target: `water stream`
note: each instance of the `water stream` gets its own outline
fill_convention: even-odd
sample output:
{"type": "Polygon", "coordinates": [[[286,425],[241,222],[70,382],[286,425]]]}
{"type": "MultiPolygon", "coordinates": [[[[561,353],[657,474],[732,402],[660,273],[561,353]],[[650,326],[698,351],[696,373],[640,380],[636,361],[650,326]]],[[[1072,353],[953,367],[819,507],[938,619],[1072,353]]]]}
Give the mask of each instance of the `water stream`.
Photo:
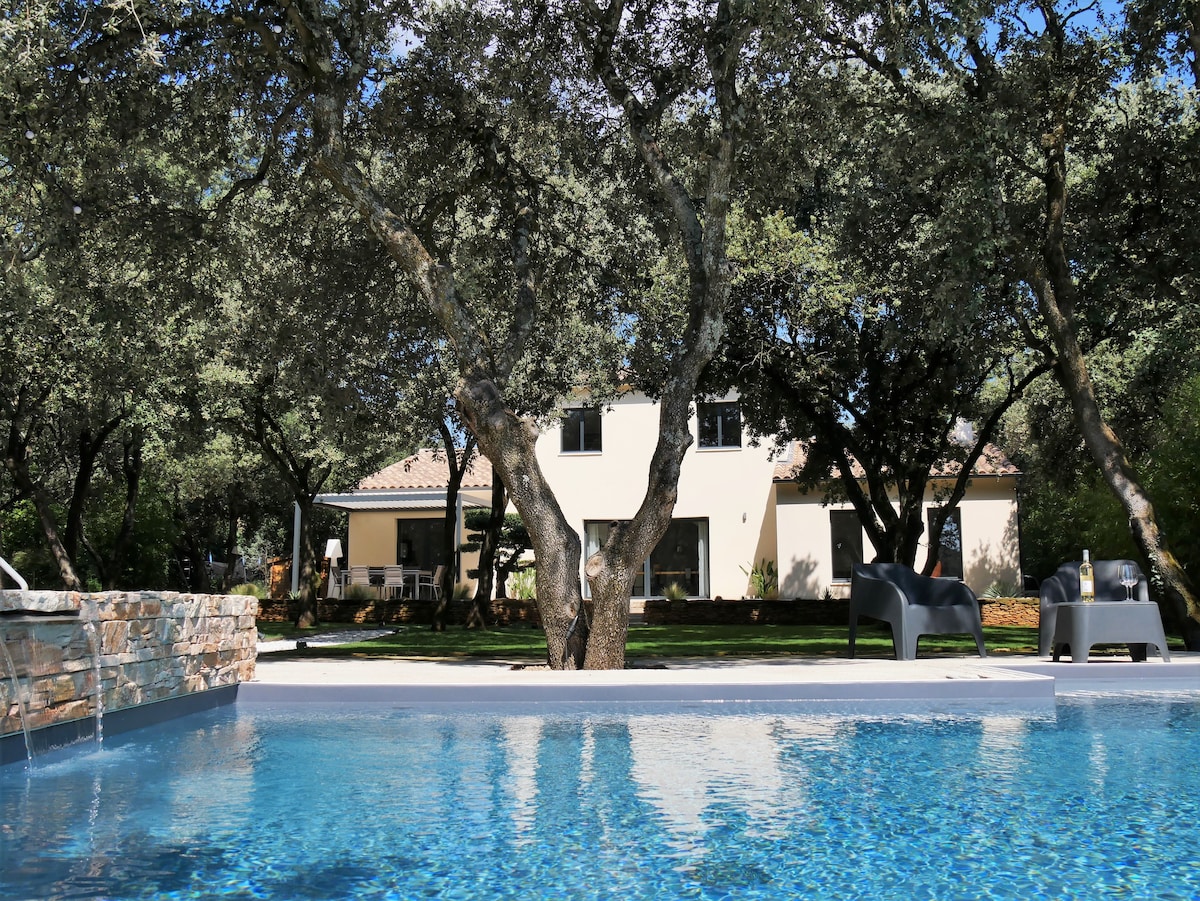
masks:
{"type": "Polygon", "coordinates": [[[104,696],[100,662],[101,650],[101,638],[94,622],[89,621],[84,623],[84,630],[88,637],[89,647],[91,653],[94,689],[94,710],[95,724],[94,729],[96,745],[103,747],[103,730],[104,696]]]}
{"type": "Polygon", "coordinates": [[[7,637],[0,632],[0,645],[7,668],[13,683],[13,691],[19,710],[27,757],[27,763],[31,768],[33,761],[32,741],[28,721],[28,707],[17,671],[7,644],[7,637]]]}

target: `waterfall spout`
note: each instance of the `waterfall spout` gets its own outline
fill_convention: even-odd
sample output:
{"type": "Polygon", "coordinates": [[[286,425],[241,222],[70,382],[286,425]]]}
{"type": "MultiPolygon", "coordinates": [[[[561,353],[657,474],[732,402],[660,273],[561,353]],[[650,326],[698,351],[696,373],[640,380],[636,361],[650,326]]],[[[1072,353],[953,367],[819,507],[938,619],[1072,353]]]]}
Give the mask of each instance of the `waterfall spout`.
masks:
{"type": "Polygon", "coordinates": [[[18,707],[25,743],[27,762],[28,766],[32,767],[33,759],[33,749],[31,735],[28,720],[28,707],[22,687],[7,642],[7,637],[0,630],[0,648],[13,684],[13,694],[18,707]]]}
{"type": "Polygon", "coordinates": [[[84,630],[88,637],[91,655],[94,690],[94,704],[95,740],[98,747],[103,747],[103,729],[104,695],[100,658],[101,654],[101,638],[94,622],[89,621],[84,623],[84,630]]]}

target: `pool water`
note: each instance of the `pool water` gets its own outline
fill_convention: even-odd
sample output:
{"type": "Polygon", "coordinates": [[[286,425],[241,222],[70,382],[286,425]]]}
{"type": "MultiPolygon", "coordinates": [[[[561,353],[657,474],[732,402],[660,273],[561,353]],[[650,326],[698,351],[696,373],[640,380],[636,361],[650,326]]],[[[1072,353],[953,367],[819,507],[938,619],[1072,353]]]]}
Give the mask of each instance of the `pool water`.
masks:
{"type": "Polygon", "coordinates": [[[0,769],[0,898],[558,899],[1197,899],[1200,892],[1200,693],[1069,697],[1049,706],[915,709],[719,703],[682,707],[541,705],[479,708],[242,704],[105,742],[104,748],[0,769]]]}

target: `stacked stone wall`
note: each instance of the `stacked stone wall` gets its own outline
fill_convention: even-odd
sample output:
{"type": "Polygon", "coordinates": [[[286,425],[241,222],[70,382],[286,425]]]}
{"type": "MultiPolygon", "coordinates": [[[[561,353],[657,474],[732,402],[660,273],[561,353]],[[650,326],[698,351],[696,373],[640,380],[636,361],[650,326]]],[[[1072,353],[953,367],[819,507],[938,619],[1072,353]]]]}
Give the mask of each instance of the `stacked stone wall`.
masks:
{"type": "Polygon", "coordinates": [[[31,730],[95,716],[99,704],[104,714],[252,680],[255,668],[257,599],[249,596],[192,595],[169,592],[116,592],[96,593],[0,591],[0,636],[8,655],[0,655],[0,738],[22,731],[22,707],[31,730]]]}
{"type": "MultiPolygon", "coordinates": [[[[699,624],[748,625],[849,625],[849,599],[824,599],[769,600],[743,599],[730,601],[698,600],[671,601],[663,599],[647,599],[644,608],[644,622],[653,625],[695,625],[699,624]]],[[[986,626],[1019,626],[1037,628],[1039,620],[1038,600],[1021,598],[988,598],[980,600],[982,622],[986,626]]]]}
{"type": "MultiPolygon", "coordinates": [[[[321,622],[394,625],[399,624],[432,624],[437,602],[430,600],[405,598],[396,600],[380,599],[362,600],[322,599],[318,601],[318,615],[321,622]]],[[[535,603],[531,600],[495,599],[486,606],[484,613],[488,623],[497,626],[522,624],[540,627],[540,617],[535,603]]],[[[270,599],[260,602],[259,619],[265,623],[294,621],[296,613],[295,603],[286,599],[270,599]]],[[[467,623],[473,602],[457,600],[448,605],[446,619],[450,624],[461,625],[467,623]]]]}

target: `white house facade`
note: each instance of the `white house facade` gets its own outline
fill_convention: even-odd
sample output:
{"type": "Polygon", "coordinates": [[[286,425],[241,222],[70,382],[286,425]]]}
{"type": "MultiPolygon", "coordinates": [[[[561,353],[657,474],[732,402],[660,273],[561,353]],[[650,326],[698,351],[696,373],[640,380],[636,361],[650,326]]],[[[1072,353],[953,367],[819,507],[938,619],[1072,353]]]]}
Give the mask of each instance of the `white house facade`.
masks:
{"type": "MultiPolygon", "coordinates": [[[[633,586],[634,599],[661,596],[676,585],[690,597],[736,599],[750,594],[749,570],[764,559],[777,566],[780,598],[838,596],[848,593],[850,564],[875,555],[849,505],[825,505],[822,492],[802,492],[790,476],[796,460],[772,450],[770,440],[757,441],[743,429],[736,396],[695,404],[692,419],[693,443],[685,455],[672,523],[633,586]]],[[[641,503],[658,431],[658,405],[646,396],[630,391],[606,406],[566,405],[558,422],[542,432],[536,447],[539,462],[569,524],[581,535],[586,557],[602,544],[612,523],[631,518],[641,503]]],[[[378,566],[414,562],[395,559],[410,552],[404,535],[432,533],[445,508],[446,464],[425,452],[364,480],[354,492],[317,499],[349,512],[348,565],[378,566]]],[[[943,541],[943,575],[960,577],[979,594],[994,582],[1020,583],[1017,470],[996,450],[982,459],[943,541]]],[[[486,505],[490,468],[483,460],[471,470],[464,496],[468,505],[486,505]]],[[[936,504],[932,485],[926,507],[936,504]]],[[[424,544],[418,556],[430,553],[424,544]]]]}

